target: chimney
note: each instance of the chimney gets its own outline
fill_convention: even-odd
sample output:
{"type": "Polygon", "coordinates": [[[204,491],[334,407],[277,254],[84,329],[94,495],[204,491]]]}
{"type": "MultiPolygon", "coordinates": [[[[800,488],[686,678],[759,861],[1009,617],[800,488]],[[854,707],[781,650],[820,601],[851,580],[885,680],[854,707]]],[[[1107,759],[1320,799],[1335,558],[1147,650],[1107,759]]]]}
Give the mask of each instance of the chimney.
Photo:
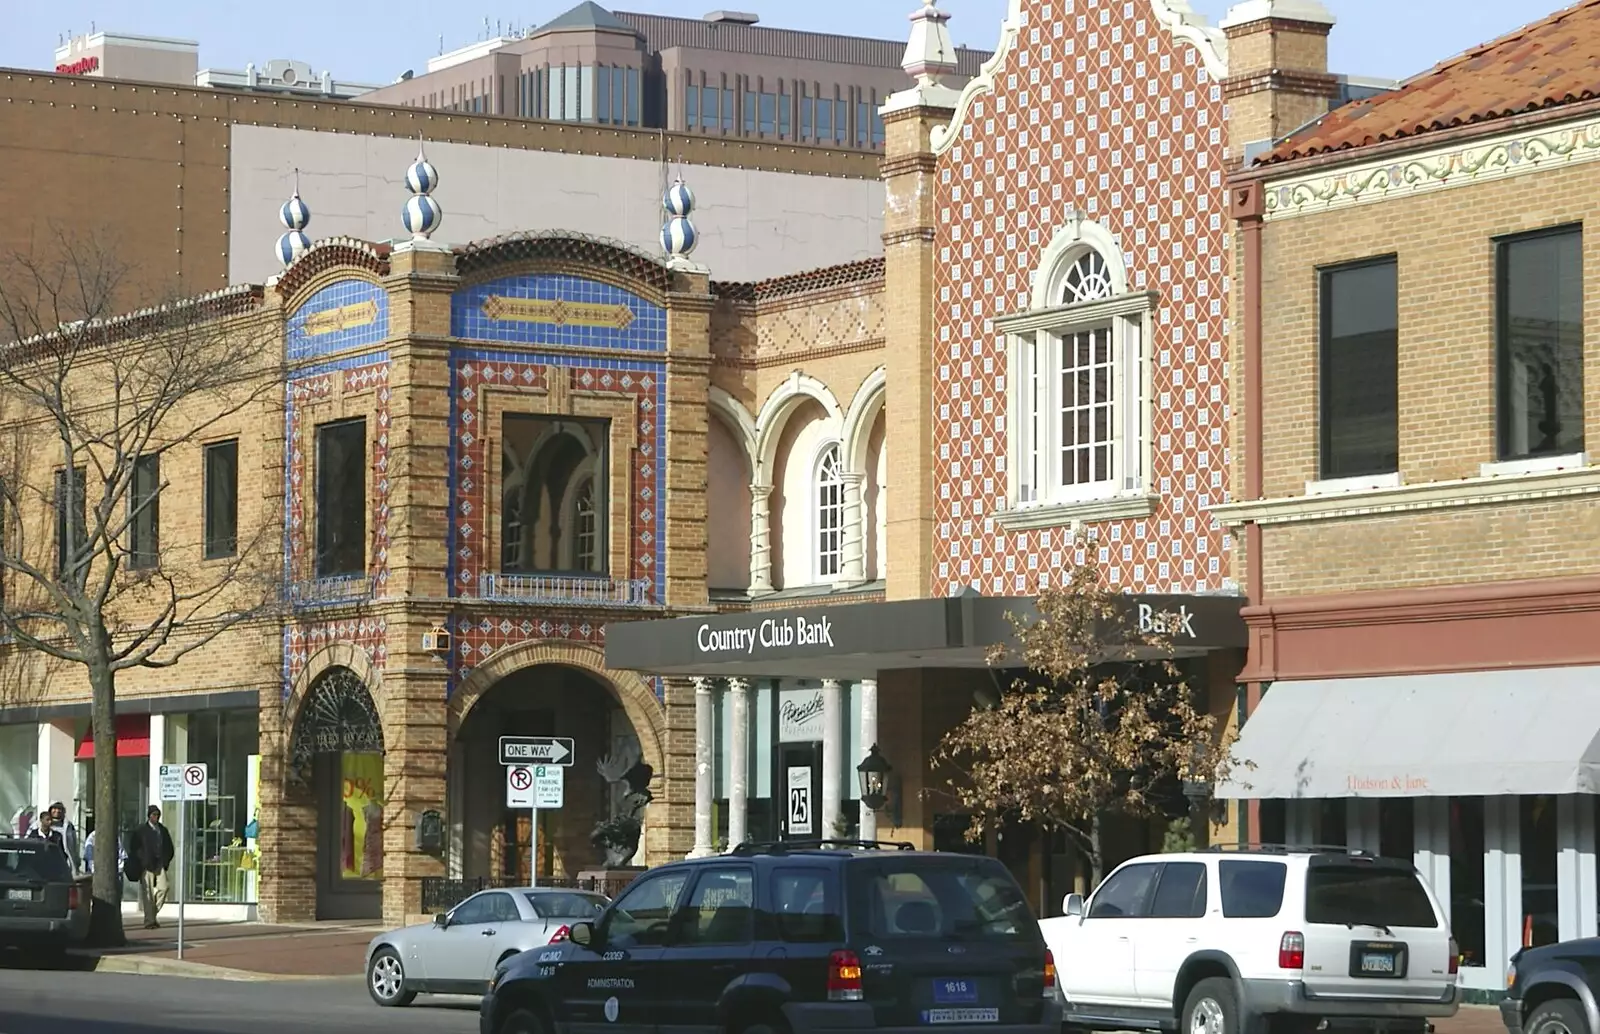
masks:
{"type": "Polygon", "coordinates": [[[1228,111],[1229,160],[1240,166],[1273,146],[1278,141],[1328,112],[1339,91],[1338,80],[1328,71],[1327,36],[1336,19],[1319,0],[1243,0],[1231,7],[1220,25],[1228,40],[1229,75],[1222,84],[1228,111]]]}

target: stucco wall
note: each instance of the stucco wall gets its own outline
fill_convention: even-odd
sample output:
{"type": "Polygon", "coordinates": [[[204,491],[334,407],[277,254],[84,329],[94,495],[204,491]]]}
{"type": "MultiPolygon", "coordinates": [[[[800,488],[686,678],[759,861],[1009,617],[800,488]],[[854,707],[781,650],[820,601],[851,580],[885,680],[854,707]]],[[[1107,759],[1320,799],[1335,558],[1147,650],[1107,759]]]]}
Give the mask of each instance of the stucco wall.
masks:
{"type": "MultiPolygon", "coordinates": [[[[556,228],[615,238],[658,252],[667,167],[655,161],[443,143],[428,145],[428,156],[442,181],[436,193],[445,215],[435,240],[455,245],[520,230],[556,228]]],[[[277,212],[293,190],[293,168],[302,168],[299,191],[314,215],[308,232],[314,239],[342,234],[379,242],[401,236],[400,211],[408,195],[401,180],[417,149],[416,140],[235,124],[231,131],[230,282],[259,282],[281,270],[271,247],[281,232],[277,212]]],[[[693,218],[702,240],[694,256],[719,280],[754,281],[881,254],[883,187],[876,181],[690,165],[683,173],[698,202],[693,218]]]]}

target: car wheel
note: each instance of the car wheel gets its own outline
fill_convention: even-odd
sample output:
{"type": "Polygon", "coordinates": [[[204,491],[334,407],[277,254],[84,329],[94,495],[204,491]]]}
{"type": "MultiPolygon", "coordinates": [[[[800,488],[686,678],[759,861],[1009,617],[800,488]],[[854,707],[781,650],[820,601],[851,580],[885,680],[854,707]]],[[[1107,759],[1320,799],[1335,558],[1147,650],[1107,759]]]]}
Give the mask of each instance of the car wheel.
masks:
{"type": "Polygon", "coordinates": [[[1214,977],[1202,980],[1192,989],[1185,1003],[1180,1034],[1239,1034],[1239,1012],[1233,983],[1227,979],[1214,977]]]}
{"type": "Polygon", "coordinates": [[[1543,1003],[1535,1008],[1524,1026],[1526,1034],[1590,1034],[1587,1023],[1577,1003],[1569,999],[1555,999],[1543,1003]]]}
{"type": "Polygon", "coordinates": [[[535,1012],[527,1009],[517,1009],[508,1014],[497,1030],[497,1034],[546,1034],[543,1022],[535,1012]]]}
{"type": "Polygon", "coordinates": [[[367,987],[372,998],[378,1005],[386,1007],[397,1007],[409,1005],[416,997],[415,992],[406,989],[404,967],[399,954],[391,947],[382,947],[373,954],[367,969],[367,987]]]}

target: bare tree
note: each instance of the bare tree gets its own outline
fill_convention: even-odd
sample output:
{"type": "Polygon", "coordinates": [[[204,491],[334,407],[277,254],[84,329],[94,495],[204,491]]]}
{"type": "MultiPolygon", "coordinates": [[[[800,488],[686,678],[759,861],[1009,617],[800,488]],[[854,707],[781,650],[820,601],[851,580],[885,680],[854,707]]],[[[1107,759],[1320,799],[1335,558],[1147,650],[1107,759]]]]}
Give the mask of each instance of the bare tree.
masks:
{"type": "Polygon", "coordinates": [[[10,639],[8,666],[37,681],[51,671],[80,673],[90,688],[94,752],[94,816],[100,830],[93,882],[95,935],[102,944],[123,939],[117,866],[116,695],[119,675],[132,669],[169,668],[244,622],[271,620],[279,599],[274,524],[262,514],[247,527],[242,509],[227,541],[217,541],[188,522],[159,522],[160,503],[173,484],[158,458],[165,454],[185,464],[186,487],[198,486],[201,445],[235,418],[266,416],[281,398],[280,355],[251,289],[232,289],[195,299],[164,298],[135,314],[120,316],[111,309],[126,292],[130,271],[102,242],[60,234],[49,248],[0,256],[0,498],[5,510],[0,563],[0,630],[10,639]]]}
{"type": "Polygon", "coordinates": [[[1137,816],[1159,815],[1172,790],[1185,781],[1208,782],[1228,777],[1232,735],[1224,735],[1172,660],[1170,636],[1141,631],[1131,618],[1127,597],[1106,587],[1089,543],[1084,562],[1069,567],[1063,582],[1040,593],[1036,615],[1009,615],[1017,642],[994,647],[989,658],[992,667],[1025,668],[990,706],[979,706],[943,738],[934,762],[955,772],[951,790],[972,818],[967,836],[974,839],[1014,821],[1034,823],[1048,830],[1063,831],[1090,865],[1092,879],[1098,881],[1102,866],[1100,823],[1108,811],[1137,816]]]}

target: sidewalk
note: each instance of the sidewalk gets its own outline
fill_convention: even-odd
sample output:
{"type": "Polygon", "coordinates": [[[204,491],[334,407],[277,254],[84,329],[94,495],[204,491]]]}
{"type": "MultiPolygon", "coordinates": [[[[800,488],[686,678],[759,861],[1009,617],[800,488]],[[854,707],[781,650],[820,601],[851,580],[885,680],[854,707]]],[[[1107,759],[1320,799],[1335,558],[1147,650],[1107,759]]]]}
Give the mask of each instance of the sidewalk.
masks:
{"type": "Polygon", "coordinates": [[[127,947],[88,952],[96,971],[200,976],[246,980],[293,978],[357,978],[364,973],[366,947],[381,926],[326,922],[300,925],[269,925],[257,923],[193,922],[185,925],[183,960],[177,958],[177,924],[165,924],[157,930],[127,929],[127,947]]]}

